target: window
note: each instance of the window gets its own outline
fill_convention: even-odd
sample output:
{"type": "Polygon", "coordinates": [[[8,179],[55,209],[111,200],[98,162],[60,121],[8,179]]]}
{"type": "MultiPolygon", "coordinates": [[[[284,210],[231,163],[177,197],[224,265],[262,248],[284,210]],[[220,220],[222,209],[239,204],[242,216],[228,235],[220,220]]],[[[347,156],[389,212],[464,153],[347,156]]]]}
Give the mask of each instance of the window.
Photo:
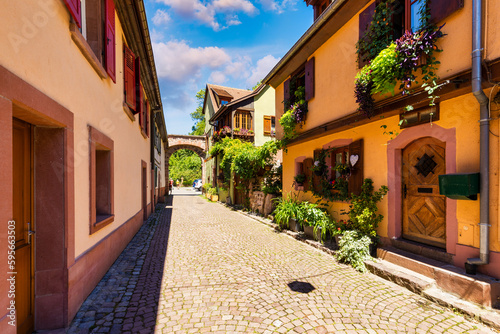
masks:
{"type": "Polygon", "coordinates": [[[269,136],[274,136],[275,134],[275,117],[273,116],[264,116],[264,135],[269,136]]]}
{"type": "Polygon", "coordinates": [[[64,0],[65,3],[75,23],[71,23],[78,28],[71,28],[72,32],[72,37],[82,52],[101,77],[105,77],[107,73],[112,80],[116,83],[115,36],[115,8],[113,0],[80,0],[64,0]],[[101,73],[103,65],[105,68],[106,73],[101,73]],[[79,33],[77,33],[79,27],[79,33]]]}
{"type": "MultiPolygon", "coordinates": [[[[423,27],[420,27],[422,14],[424,13],[426,0],[397,0],[391,5],[393,13],[390,19],[392,26],[392,36],[386,36],[391,40],[395,40],[402,36],[406,30],[417,31],[423,27]]],[[[456,11],[464,6],[464,0],[433,0],[427,2],[429,8],[431,22],[437,24],[456,11]]],[[[369,28],[377,6],[383,1],[377,0],[366,8],[359,16],[359,39],[364,38],[369,28]]],[[[367,64],[370,59],[373,55],[360,54],[359,63],[360,68],[367,64]]]]}
{"type": "Polygon", "coordinates": [[[230,102],[228,100],[224,100],[222,98],[220,102],[221,106],[228,104],[230,102]]]}
{"type": "Polygon", "coordinates": [[[326,9],[332,1],[333,0],[306,0],[307,5],[313,5],[314,13],[314,20],[316,20],[326,9]]]}
{"type": "Polygon", "coordinates": [[[90,157],[90,196],[89,200],[90,204],[90,234],[94,233],[114,221],[114,195],[113,191],[114,185],[114,164],[113,153],[114,141],[93,127],[89,125],[90,157]]]}
{"type": "Polygon", "coordinates": [[[284,95],[285,109],[289,109],[292,104],[300,102],[301,100],[308,101],[313,98],[315,93],[315,89],[314,84],[315,80],[314,75],[315,77],[315,58],[313,57],[305,63],[304,67],[299,68],[290,78],[284,82],[284,95]]]}
{"type": "Polygon", "coordinates": [[[241,111],[237,111],[235,114],[234,119],[235,128],[250,130],[254,129],[253,128],[252,123],[252,117],[250,113],[250,112],[241,111]]]}

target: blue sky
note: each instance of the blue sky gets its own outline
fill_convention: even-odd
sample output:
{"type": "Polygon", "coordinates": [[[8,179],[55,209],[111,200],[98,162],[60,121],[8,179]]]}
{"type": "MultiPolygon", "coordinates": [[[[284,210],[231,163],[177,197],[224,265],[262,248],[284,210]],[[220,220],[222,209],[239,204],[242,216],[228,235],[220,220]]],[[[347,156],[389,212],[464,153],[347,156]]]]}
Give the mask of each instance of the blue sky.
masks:
{"type": "Polygon", "coordinates": [[[304,0],[145,0],[146,11],[155,58],[168,134],[187,134],[194,123],[189,114],[197,108],[195,94],[209,83],[237,88],[250,89],[265,76],[312,24],[313,20],[313,7],[306,7],[304,0]]]}

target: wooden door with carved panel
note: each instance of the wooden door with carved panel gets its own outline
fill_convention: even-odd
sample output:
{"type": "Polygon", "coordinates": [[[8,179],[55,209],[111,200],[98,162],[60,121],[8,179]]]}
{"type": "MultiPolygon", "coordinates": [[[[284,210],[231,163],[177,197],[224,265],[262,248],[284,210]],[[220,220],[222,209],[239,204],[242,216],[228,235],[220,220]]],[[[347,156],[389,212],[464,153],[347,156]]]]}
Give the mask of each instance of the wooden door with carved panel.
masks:
{"type": "Polygon", "coordinates": [[[426,137],[410,143],[403,151],[402,171],[403,219],[403,238],[442,248],[446,247],[446,202],[444,196],[439,195],[438,175],[446,173],[445,143],[434,138],[426,137]]]}

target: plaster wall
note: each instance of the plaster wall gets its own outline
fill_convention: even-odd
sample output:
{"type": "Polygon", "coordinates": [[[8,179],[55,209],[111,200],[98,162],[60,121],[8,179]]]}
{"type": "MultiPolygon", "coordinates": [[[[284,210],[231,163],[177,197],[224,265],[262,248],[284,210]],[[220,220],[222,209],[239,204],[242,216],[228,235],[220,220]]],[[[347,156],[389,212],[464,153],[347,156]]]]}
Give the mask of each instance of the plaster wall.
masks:
{"type": "MultiPolygon", "coordinates": [[[[315,96],[308,103],[309,112],[305,123],[299,132],[305,131],[353,113],[357,110],[354,94],[354,85],[355,77],[359,70],[357,62],[356,49],[355,45],[359,37],[359,15],[370,3],[353,17],[308,58],[315,57],[315,96]]],[[[446,23],[441,30],[447,35],[440,39],[439,45],[444,51],[436,54],[437,60],[442,61],[437,72],[439,77],[445,78],[467,70],[471,68],[472,37],[472,1],[465,1],[464,7],[446,18],[440,24],[446,23]]],[[[500,2],[493,0],[487,0],[484,5],[486,13],[485,18],[485,57],[489,60],[500,58],[500,39],[498,35],[500,18],[500,2]]],[[[283,113],[283,82],[276,89],[276,107],[277,117],[283,113]]],[[[377,101],[392,96],[389,94],[385,96],[375,96],[377,101]]],[[[395,94],[399,94],[397,88],[395,94]]]]}
{"type": "MultiPolygon", "coordinates": [[[[4,2],[0,23],[0,43],[3,47],[0,64],[69,110],[74,114],[74,166],[66,166],[74,168],[75,190],[75,257],[79,256],[120,226],[141,209],[141,160],[149,161],[149,140],[141,135],[138,120],[131,121],[123,110],[123,59],[121,50],[123,49],[123,31],[117,16],[116,19],[116,84],[109,78],[101,79],[72,39],[69,28],[70,15],[63,2],[54,0],[28,0],[4,2]],[[89,124],[114,140],[115,218],[113,223],[89,236],[89,124]]],[[[150,172],[146,184],[150,185],[150,172]]],[[[147,202],[151,201],[149,190],[147,202]]]]}
{"type": "Polygon", "coordinates": [[[271,86],[267,85],[254,99],[254,122],[255,130],[254,128],[255,135],[254,139],[255,146],[261,146],[267,141],[269,141],[272,137],[264,134],[264,116],[275,116],[275,95],[274,90],[271,86]]]}
{"type": "MultiPolygon", "coordinates": [[[[389,184],[389,179],[395,177],[400,172],[392,170],[388,163],[388,152],[392,145],[397,145],[401,137],[408,137],[407,141],[412,141],[428,134],[437,133],[438,128],[446,129],[453,129],[457,136],[452,140],[456,141],[456,156],[454,160],[450,161],[452,155],[447,156],[447,172],[470,173],[479,171],[479,106],[473,94],[467,94],[444,101],[440,105],[440,119],[432,123],[401,130],[398,125],[399,121],[398,116],[381,119],[365,125],[334,133],[329,133],[322,137],[290,145],[287,153],[283,152],[283,181],[284,193],[295,192],[292,185],[296,162],[313,156],[313,151],[334,140],[350,139],[354,140],[364,139],[364,177],[373,179],[375,188],[389,184]],[[414,137],[406,136],[411,131],[414,137]]],[[[466,251],[459,245],[470,246],[468,256],[475,256],[473,252],[479,247],[479,201],[450,200],[448,207],[455,219],[450,233],[449,238],[456,241],[452,248],[456,248],[452,255],[466,251]]],[[[499,140],[497,136],[499,132],[498,120],[491,121],[490,149],[490,250],[494,252],[500,252],[500,237],[498,204],[499,200],[499,140]]],[[[385,217],[379,227],[378,234],[384,237],[394,237],[388,231],[391,206],[401,205],[401,199],[394,195],[399,190],[390,188],[388,194],[379,205],[380,213],[385,217]]],[[[338,202],[328,202],[330,211],[333,217],[337,219],[346,219],[338,215],[342,209],[348,208],[346,203],[338,202]]],[[[300,192],[301,200],[313,200],[311,192],[300,192]]],[[[463,261],[458,261],[458,265],[463,265],[463,261]]],[[[492,271],[496,277],[500,274],[492,271]]],[[[399,222],[402,217],[395,217],[399,222]]],[[[493,111],[492,118],[497,116],[493,111]]],[[[485,90],[488,95],[490,90],[485,90]]]]}

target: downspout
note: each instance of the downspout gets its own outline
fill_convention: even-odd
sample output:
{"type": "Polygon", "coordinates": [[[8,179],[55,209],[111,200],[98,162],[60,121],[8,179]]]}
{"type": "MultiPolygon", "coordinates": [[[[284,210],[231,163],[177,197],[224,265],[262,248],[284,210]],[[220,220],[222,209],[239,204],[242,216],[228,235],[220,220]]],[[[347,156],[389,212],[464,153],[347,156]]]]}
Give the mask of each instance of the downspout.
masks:
{"type": "Polygon", "coordinates": [[[479,258],[471,258],[467,259],[467,263],[473,265],[484,265],[489,263],[489,162],[489,112],[488,105],[489,101],[482,88],[482,76],[481,72],[482,52],[482,0],[473,0],[472,41],[472,92],[476,98],[480,105],[480,200],[480,254],[479,258]]]}

